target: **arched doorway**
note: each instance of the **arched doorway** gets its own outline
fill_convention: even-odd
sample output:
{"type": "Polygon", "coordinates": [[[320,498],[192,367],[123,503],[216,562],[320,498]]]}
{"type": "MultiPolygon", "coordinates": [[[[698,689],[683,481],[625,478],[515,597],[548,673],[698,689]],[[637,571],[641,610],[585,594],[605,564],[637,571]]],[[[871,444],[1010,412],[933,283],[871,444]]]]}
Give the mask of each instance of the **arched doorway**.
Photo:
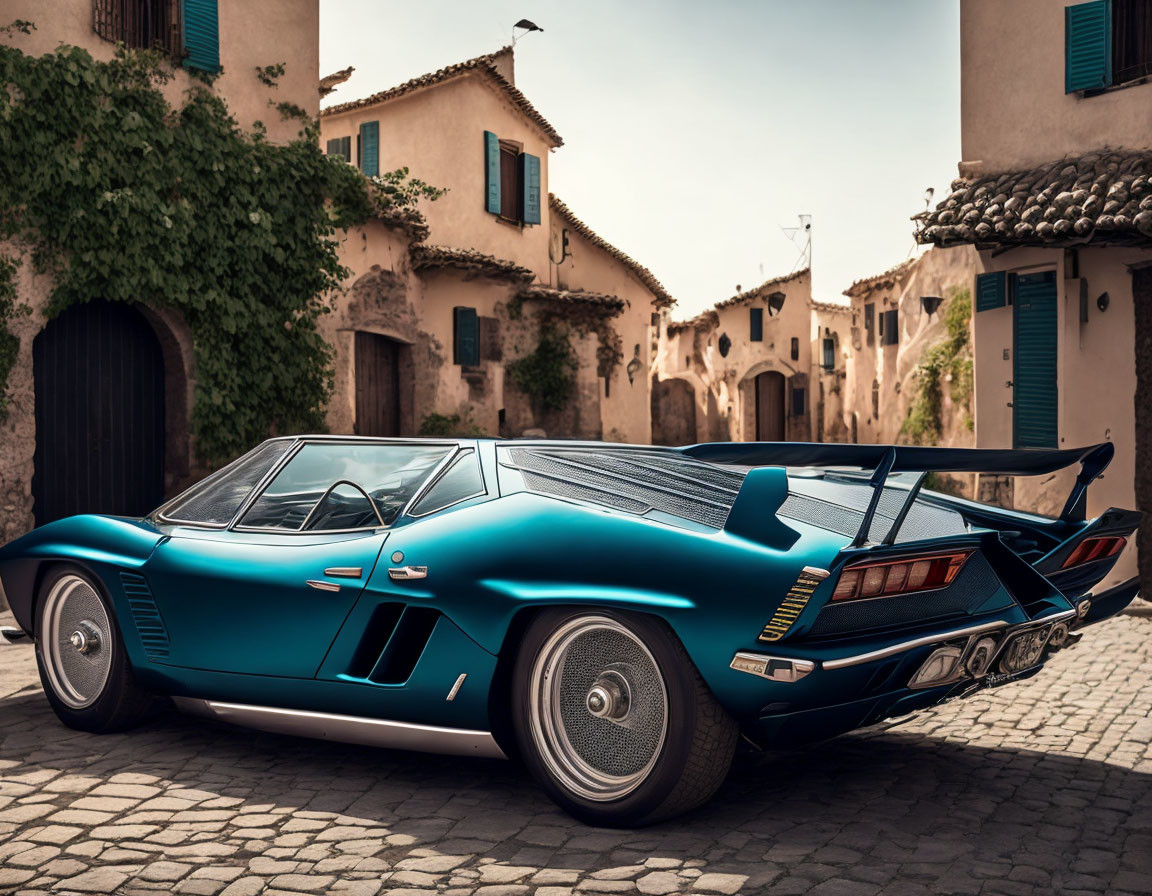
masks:
{"type": "Polygon", "coordinates": [[[785,376],[777,371],[768,371],[755,376],[756,438],[759,441],[785,441],[785,376]]]}
{"type": "Polygon", "coordinates": [[[164,491],[165,424],[165,372],[162,348],[151,326],[141,313],[127,304],[96,301],[71,307],[52,320],[36,338],[33,346],[36,434],[32,488],[36,526],[82,512],[142,516],[162,503],[164,491]]]}

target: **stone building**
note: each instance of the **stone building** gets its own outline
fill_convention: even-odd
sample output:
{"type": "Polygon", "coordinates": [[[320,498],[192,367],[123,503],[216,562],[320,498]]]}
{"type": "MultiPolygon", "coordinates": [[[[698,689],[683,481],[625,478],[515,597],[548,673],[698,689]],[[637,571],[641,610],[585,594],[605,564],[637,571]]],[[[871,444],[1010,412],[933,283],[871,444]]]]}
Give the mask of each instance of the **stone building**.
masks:
{"type": "MultiPolygon", "coordinates": [[[[818,406],[819,440],[870,443],[894,443],[911,440],[904,427],[917,391],[918,368],[927,353],[945,337],[943,314],[950,299],[969,293],[974,277],[975,254],[966,247],[945,250],[933,249],[872,277],[856,281],[845,292],[849,304],[816,303],[813,316],[814,391],[818,406]]],[[[931,442],[954,447],[973,444],[970,410],[965,403],[954,407],[950,380],[942,390],[941,431],[931,442]]]]}
{"type": "MultiPolygon", "coordinates": [[[[97,294],[48,321],[45,310],[54,282],[33,269],[30,246],[0,244],[0,254],[19,260],[15,275],[16,301],[32,311],[11,321],[11,331],[18,341],[16,362],[9,377],[7,418],[0,426],[0,545],[37,525],[68,514],[92,510],[131,514],[147,512],[187,479],[192,462],[188,417],[195,389],[191,337],[179,314],[121,302],[107,303],[97,294]]],[[[131,16],[109,0],[5,0],[2,24],[21,18],[38,26],[28,34],[15,33],[1,39],[30,56],[42,55],[64,43],[85,49],[97,60],[111,60],[119,42],[131,47],[161,47],[180,63],[162,89],[167,100],[176,106],[193,83],[222,97],[243,128],[262,120],[269,140],[281,142],[297,137],[300,123],[269,112],[270,103],[289,102],[310,115],[318,114],[318,8],[316,0],[267,0],[219,5],[212,1],[146,4],[149,15],[131,16]],[[258,79],[255,69],[288,61],[276,87],[258,79]]]]}
{"type": "MultiPolygon", "coordinates": [[[[961,0],[962,161],[951,194],[933,210],[919,216],[918,240],[932,246],[972,246],[978,253],[974,295],[975,439],[980,447],[1068,448],[1112,440],[1117,454],[1105,477],[1089,489],[1087,513],[1094,516],[1110,506],[1152,508],[1152,121],[1146,113],[1152,89],[1152,25],[1145,2],[1100,0],[1070,5],[1062,0],[1025,0],[1007,5],[993,0],[961,0]]],[[[1015,482],[1016,505],[1055,513],[1067,494],[1068,475],[1015,482]]],[[[1140,531],[1141,572],[1145,582],[1152,581],[1152,530],[1140,531]]],[[[1137,564],[1130,544],[1112,577],[1131,575],[1137,564]]]]}
{"type": "Polygon", "coordinates": [[[811,330],[812,310],[810,270],[806,269],[768,281],[723,301],[686,322],[667,322],[659,337],[659,351],[653,375],[652,410],[653,442],[660,444],[685,444],[697,441],[726,440],[806,441],[812,438],[809,383],[811,367],[811,330]]]}
{"type": "Polygon", "coordinates": [[[413,176],[448,191],[440,200],[422,205],[427,235],[379,222],[348,233],[342,259],[353,272],[348,293],[327,325],[337,352],[337,387],[328,418],[333,431],[405,436],[445,425],[499,436],[543,429],[550,436],[648,442],[651,436],[649,372],[656,315],[673,301],[651,272],[601,238],[548,190],[550,156],[564,141],[515,85],[513,49],[504,50],[456,64],[360,99],[326,107],[321,116],[321,145],[371,176],[407,166],[413,176]],[[575,361],[575,385],[570,395],[548,395],[534,389],[549,369],[567,365],[561,356],[569,350],[575,361]]]}

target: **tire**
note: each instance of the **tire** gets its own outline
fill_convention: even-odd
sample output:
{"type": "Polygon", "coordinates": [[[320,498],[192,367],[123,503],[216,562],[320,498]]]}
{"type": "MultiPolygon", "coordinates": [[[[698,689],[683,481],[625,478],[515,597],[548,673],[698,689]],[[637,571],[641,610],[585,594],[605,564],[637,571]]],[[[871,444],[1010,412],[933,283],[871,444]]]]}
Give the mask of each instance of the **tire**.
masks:
{"type": "Polygon", "coordinates": [[[55,566],[44,578],[37,595],[36,612],[36,658],[41,681],[49,703],[61,721],[70,728],[95,733],[107,733],[125,729],[139,723],[153,706],[155,698],[136,684],[111,604],[97,579],[75,565],[55,566]]]}
{"type": "Polygon", "coordinates": [[[546,611],[536,618],[526,632],[518,654],[512,680],[512,721],[520,754],[536,780],[554,801],[577,819],[600,826],[638,827],[679,815],[709,800],[727,776],[738,739],[738,727],[715,699],[677,638],[658,620],[646,616],[587,608],[546,611]]]}

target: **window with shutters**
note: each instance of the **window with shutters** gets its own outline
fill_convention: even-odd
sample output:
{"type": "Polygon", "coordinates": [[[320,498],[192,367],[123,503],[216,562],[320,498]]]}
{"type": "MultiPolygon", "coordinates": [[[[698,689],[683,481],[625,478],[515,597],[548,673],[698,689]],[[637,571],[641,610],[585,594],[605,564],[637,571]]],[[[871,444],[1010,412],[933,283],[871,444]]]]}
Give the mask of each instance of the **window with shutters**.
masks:
{"type": "Polygon", "coordinates": [[[477,366],[480,362],[479,319],[475,308],[465,307],[455,307],[454,312],[454,363],[463,366],[477,366]]]}
{"type": "Polygon", "coordinates": [[[792,415],[796,417],[803,417],[806,413],[806,388],[792,388],[792,415]]]}
{"type": "Polygon", "coordinates": [[[756,342],[763,341],[763,308],[750,308],[750,341],[756,342]]]}
{"type": "Polygon", "coordinates": [[[1092,0],[1065,7],[1065,89],[1067,93],[1100,91],[1108,87],[1142,82],[1152,71],[1152,0],[1092,0]]]}
{"type": "Polygon", "coordinates": [[[351,163],[352,159],[351,142],[351,136],[329,139],[326,145],[326,152],[328,155],[339,156],[346,162],[351,163]]]}
{"type": "Polygon", "coordinates": [[[881,345],[886,346],[897,345],[899,341],[899,331],[898,310],[893,310],[882,312],[880,316],[880,325],[881,345]]]}
{"type": "Polygon", "coordinates": [[[542,170],[540,157],[522,151],[520,144],[507,140],[500,140],[494,132],[484,131],[485,179],[485,207],[488,212],[509,223],[536,225],[541,223],[542,170]]]}
{"type": "Polygon", "coordinates": [[[367,176],[375,176],[379,174],[379,121],[373,121],[360,124],[357,147],[358,157],[358,167],[367,176]]]}
{"type": "Polygon", "coordinates": [[[822,341],[822,366],[824,370],[830,371],[835,369],[835,344],[833,338],[824,338],[822,341]]]}
{"type": "Polygon", "coordinates": [[[158,49],[177,57],[182,54],[180,11],[181,4],[176,0],[93,0],[93,29],[100,37],[110,41],[121,42],[130,48],[145,49],[158,49]]]}
{"type": "Polygon", "coordinates": [[[869,347],[874,346],[875,340],[875,307],[874,303],[866,303],[863,308],[864,314],[864,327],[866,335],[866,343],[869,347]]]}
{"type": "Polygon", "coordinates": [[[790,356],[792,360],[799,360],[799,339],[796,337],[792,337],[790,347],[790,356]]]}

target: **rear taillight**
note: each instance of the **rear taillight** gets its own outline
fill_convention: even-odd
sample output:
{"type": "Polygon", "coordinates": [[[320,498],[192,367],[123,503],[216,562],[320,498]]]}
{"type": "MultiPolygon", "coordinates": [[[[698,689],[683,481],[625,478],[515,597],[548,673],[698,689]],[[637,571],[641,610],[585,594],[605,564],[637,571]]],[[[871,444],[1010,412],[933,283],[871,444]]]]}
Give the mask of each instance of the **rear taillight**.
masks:
{"type": "Polygon", "coordinates": [[[1076,547],[1063,563],[1062,568],[1066,569],[1104,558],[1115,556],[1125,547],[1127,540],[1123,537],[1092,537],[1084,540],[1076,547]]]}
{"type": "Polygon", "coordinates": [[[905,558],[884,562],[856,564],[843,570],[832,595],[833,601],[882,597],[941,588],[952,582],[972,552],[966,551],[905,558]]]}

